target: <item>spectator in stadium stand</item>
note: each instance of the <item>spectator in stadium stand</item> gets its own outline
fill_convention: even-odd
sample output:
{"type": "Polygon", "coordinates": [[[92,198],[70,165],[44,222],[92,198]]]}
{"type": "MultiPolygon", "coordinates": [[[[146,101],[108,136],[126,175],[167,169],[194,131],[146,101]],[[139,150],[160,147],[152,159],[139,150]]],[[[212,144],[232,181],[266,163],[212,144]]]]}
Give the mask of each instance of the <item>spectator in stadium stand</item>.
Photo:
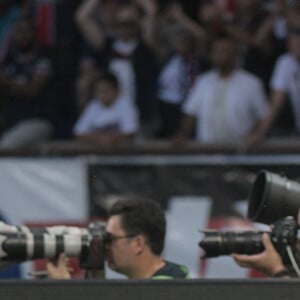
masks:
{"type": "MultiPolygon", "coordinates": [[[[109,210],[109,216],[106,229],[109,237],[109,241],[106,246],[107,253],[106,258],[109,267],[113,270],[125,275],[129,278],[134,279],[171,279],[180,278],[184,279],[189,277],[189,273],[186,267],[175,263],[164,260],[161,256],[164,245],[166,226],[166,222],[164,213],[157,202],[139,197],[129,197],[120,199],[113,204],[109,210]]],[[[55,279],[71,279],[64,256],[60,255],[57,266],[50,262],[47,266],[49,277],[55,279]]]]}
{"type": "MultiPolygon", "coordinates": [[[[79,110],[82,110],[89,98],[89,82],[100,72],[104,70],[114,73],[117,77],[120,84],[120,91],[125,97],[133,99],[139,111],[142,128],[151,122],[155,115],[154,89],[156,66],[154,56],[151,50],[143,40],[142,24],[142,15],[140,9],[135,5],[129,4],[123,5],[116,11],[116,27],[114,36],[109,36],[94,18],[94,13],[98,8],[97,4],[99,0],[84,0],[77,12],[76,17],[77,23],[87,43],[87,48],[81,62],[78,87],[78,100],[79,110]]],[[[146,13],[143,19],[147,19],[146,13]]],[[[103,1],[103,3],[110,0],[103,1]]]]}
{"type": "Polygon", "coordinates": [[[270,113],[263,123],[260,130],[256,132],[257,136],[257,140],[261,139],[269,130],[274,134],[281,135],[292,135],[296,133],[299,134],[300,130],[300,107],[299,103],[300,89],[300,23],[299,26],[290,27],[288,35],[288,45],[289,51],[279,57],[275,65],[270,84],[271,88],[271,108],[270,113]],[[284,117],[287,110],[291,114],[287,117],[284,117]],[[290,106],[290,110],[285,109],[290,106]],[[286,123],[290,123],[288,127],[286,123]]]}
{"type": "Polygon", "coordinates": [[[14,148],[31,145],[36,142],[48,139],[52,136],[53,128],[50,122],[54,107],[51,91],[51,73],[52,69],[50,56],[48,51],[36,44],[34,27],[30,19],[25,18],[21,18],[16,21],[13,35],[13,39],[7,55],[0,67],[0,87],[3,98],[8,100],[3,104],[4,130],[0,139],[0,148],[14,148]]]}
{"type": "MultiPolygon", "coordinates": [[[[102,40],[108,38],[115,38],[116,34],[116,14],[119,10],[122,4],[119,0],[103,1],[89,1],[82,1],[81,5],[78,7],[75,16],[75,21],[81,32],[84,38],[84,48],[87,47],[85,43],[91,44],[93,48],[97,49],[98,47],[102,47],[102,40]],[[98,34],[99,28],[103,28],[100,35],[101,39],[98,41],[99,33],[98,34]]],[[[91,93],[91,88],[93,81],[98,74],[98,71],[94,65],[94,61],[89,58],[90,55],[83,54],[83,56],[80,62],[79,71],[79,76],[76,85],[76,91],[77,109],[80,113],[84,108],[90,99],[91,93]]]]}
{"type": "Polygon", "coordinates": [[[80,116],[78,121],[76,123],[73,132],[77,140],[92,142],[101,145],[113,145],[132,140],[138,131],[139,127],[138,114],[135,105],[131,99],[127,99],[121,95],[117,79],[113,74],[106,73],[99,77],[95,82],[94,95],[93,100],[90,101],[80,116]]]}
{"type": "Polygon", "coordinates": [[[212,46],[212,61],[213,69],[199,76],[195,83],[193,88],[183,107],[184,117],[181,128],[174,142],[183,142],[190,134],[196,124],[196,140],[202,143],[234,144],[243,143],[247,143],[260,125],[261,120],[265,118],[268,113],[268,105],[262,83],[257,77],[241,69],[237,68],[237,51],[235,42],[229,37],[225,35],[215,40],[212,46]]]}
{"type": "Polygon", "coordinates": [[[165,61],[162,65],[158,78],[157,89],[156,93],[158,100],[161,125],[158,133],[158,137],[163,138],[167,138],[174,135],[179,129],[181,118],[181,106],[193,83],[200,70],[200,66],[198,54],[196,50],[194,36],[183,28],[176,28],[173,33],[173,39],[174,50],[165,61]]]}
{"type": "Polygon", "coordinates": [[[199,4],[197,12],[197,18],[201,27],[203,28],[204,32],[205,41],[202,46],[203,51],[209,56],[209,52],[211,45],[212,41],[224,30],[224,19],[228,21],[228,18],[232,19],[232,13],[225,12],[222,6],[220,6],[218,1],[206,0],[202,0],[199,4]]]}
{"type": "Polygon", "coordinates": [[[275,57],[274,45],[272,41],[272,36],[270,31],[266,30],[266,27],[269,21],[268,18],[270,14],[264,7],[261,0],[237,0],[236,14],[232,20],[223,20],[223,26],[226,33],[236,40],[240,45],[241,62],[244,69],[256,75],[263,81],[266,88],[268,87],[269,80],[271,75],[275,57]]]}
{"type": "Polygon", "coordinates": [[[265,22],[264,23],[264,28],[262,29],[265,33],[265,37],[266,36],[270,35],[272,39],[274,46],[274,57],[276,60],[279,56],[287,51],[288,23],[290,18],[290,14],[291,8],[294,8],[290,2],[285,0],[276,0],[269,4],[269,9],[270,13],[265,22]]]}
{"type": "MultiPolygon", "coordinates": [[[[172,136],[178,131],[182,118],[181,107],[183,102],[193,85],[196,77],[207,68],[207,63],[200,49],[204,42],[204,31],[200,26],[186,15],[181,7],[177,4],[173,4],[165,8],[164,15],[164,21],[159,28],[156,28],[157,34],[154,34],[155,39],[164,27],[165,33],[165,40],[169,40],[169,50],[160,60],[160,70],[157,81],[157,85],[156,96],[158,100],[160,116],[160,128],[156,137],[163,138],[167,138],[172,136]]],[[[161,43],[156,47],[158,52],[161,48],[161,43]]]]}

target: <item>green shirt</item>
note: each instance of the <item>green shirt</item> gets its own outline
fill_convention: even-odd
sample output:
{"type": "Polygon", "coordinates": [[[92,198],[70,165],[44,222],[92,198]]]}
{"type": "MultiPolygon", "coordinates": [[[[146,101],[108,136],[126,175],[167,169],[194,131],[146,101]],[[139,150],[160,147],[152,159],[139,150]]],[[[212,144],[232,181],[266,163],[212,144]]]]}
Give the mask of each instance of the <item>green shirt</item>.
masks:
{"type": "Polygon", "coordinates": [[[166,261],[165,260],[166,264],[163,267],[154,273],[151,278],[154,279],[188,279],[189,277],[189,272],[187,267],[170,262],[166,261]]]}

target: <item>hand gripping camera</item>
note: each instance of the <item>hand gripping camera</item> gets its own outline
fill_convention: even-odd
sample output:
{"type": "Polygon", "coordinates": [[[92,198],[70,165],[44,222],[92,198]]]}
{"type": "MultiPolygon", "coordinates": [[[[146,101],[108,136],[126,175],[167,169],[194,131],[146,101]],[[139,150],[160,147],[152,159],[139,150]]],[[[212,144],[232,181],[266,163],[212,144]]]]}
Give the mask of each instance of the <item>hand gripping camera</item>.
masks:
{"type": "MultiPolygon", "coordinates": [[[[278,175],[267,171],[261,171],[257,176],[249,196],[248,216],[251,220],[268,224],[273,224],[270,234],[271,241],[286,265],[290,265],[291,261],[291,256],[297,254],[297,240],[298,225],[296,221],[300,204],[300,184],[289,180],[278,175]]],[[[264,249],[262,242],[262,237],[263,231],[243,231],[239,232],[233,231],[228,231],[224,232],[215,230],[203,230],[204,238],[199,242],[199,246],[205,250],[205,254],[202,258],[216,257],[222,255],[228,255],[233,253],[246,254],[254,254],[262,252],[264,249]]]]}
{"type": "Polygon", "coordinates": [[[61,226],[39,227],[39,228],[23,226],[13,226],[0,222],[0,266],[15,262],[22,262],[28,260],[41,258],[56,259],[60,253],[64,252],[69,257],[75,257],[79,258],[81,268],[89,270],[103,270],[105,257],[105,243],[108,238],[105,232],[105,223],[101,222],[95,222],[90,224],[87,228],[83,228],[71,226],[61,226]]]}

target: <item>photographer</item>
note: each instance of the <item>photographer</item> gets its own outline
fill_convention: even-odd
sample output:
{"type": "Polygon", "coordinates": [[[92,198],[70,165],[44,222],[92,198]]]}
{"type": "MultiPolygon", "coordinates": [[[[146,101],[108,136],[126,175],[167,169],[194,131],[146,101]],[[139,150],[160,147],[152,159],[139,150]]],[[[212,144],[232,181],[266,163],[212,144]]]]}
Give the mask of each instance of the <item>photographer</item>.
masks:
{"type": "Polygon", "coordinates": [[[199,246],[204,249],[204,255],[200,258],[210,258],[222,255],[231,255],[237,264],[243,267],[253,268],[269,276],[278,277],[300,277],[299,238],[299,233],[300,215],[299,204],[300,184],[271,172],[262,169],[258,174],[253,184],[249,198],[248,212],[247,217],[254,222],[269,224],[273,225],[266,231],[257,230],[229,231],[203,230],[204,238],[199,242],[199,246]]]}
{"type": "Polygon", "coordinates": [[[253,185],[249,200],[248,215],[253,221],[272,224],[272,232],[271,236],[265,232],[262,236],[262,242],[264,250],[258,254],[250,255],[233,254],[232,256],[236,263],[242,267],[253,268],[269,276],[276,277],[292,277],[288,270],[289,269],[287,264],[291,263],[299,278],[299,268],[297,258],[293,264],[290,254],[288,261],[284,259],[282,251],[279,250],[278,244],[284,244],[287,250],[287,246],[291,247],[294,251],[293,255],[299,251],[298,231],[300,222],[300,214],[298,196],[300,189],[299,183],[292,181],[273,173],[266,171],[261,171],[258,175],[253,185]],[[283,216],[293,216],[291,217],[286,217],[287,223],[280,221],[283,216]]]}
{"type": "MultiPolygon", "coordinates": [[[[106,230],[108,237],[106,244],[106,260],[110,268],[115,271],[125,275],[129,278],[140,279],[163,279],[188,278],[189,276],[187,268],[164,260],[160,256],[162,252],[164,244],[166,227],[166,222],[164,214],[162,210],[156,202],[138,197],[132,197],[128,198],[120,199],[110,208],[106,230]]],[[[64,255],[60,255],[56,266],[52,262],[48,262],[47,267],[49,278],[56,279],[69,279],[71,278],[64,255]]]]}
{"type": "Polygon", "coordinates": [[[262,236],[262,241],[265,249],[262,253],[252,255],[232,254],[232,256],[235,261],[239,266],[249,268],[254,268],[263,273],[269,276],[276,277],[289,277],[289,273],[284,265],[280,256],[274,247],[272,243],[268,234],[264,233],[262,236]]]}

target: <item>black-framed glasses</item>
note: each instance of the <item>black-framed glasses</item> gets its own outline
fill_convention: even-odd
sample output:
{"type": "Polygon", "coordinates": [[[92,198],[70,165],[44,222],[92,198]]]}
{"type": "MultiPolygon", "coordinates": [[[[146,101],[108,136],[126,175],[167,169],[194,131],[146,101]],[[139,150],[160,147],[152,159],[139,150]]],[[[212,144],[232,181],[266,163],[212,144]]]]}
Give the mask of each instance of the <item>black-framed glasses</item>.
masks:
{"type": "Polygon", "coordinates": [[[131,234],[120,236],[115,235],[109,232],[105,232],[104,237],[105,242],[109,244],[117,240],[121,239],[132,238],[136,236],[138,234],[131,234]]]}

